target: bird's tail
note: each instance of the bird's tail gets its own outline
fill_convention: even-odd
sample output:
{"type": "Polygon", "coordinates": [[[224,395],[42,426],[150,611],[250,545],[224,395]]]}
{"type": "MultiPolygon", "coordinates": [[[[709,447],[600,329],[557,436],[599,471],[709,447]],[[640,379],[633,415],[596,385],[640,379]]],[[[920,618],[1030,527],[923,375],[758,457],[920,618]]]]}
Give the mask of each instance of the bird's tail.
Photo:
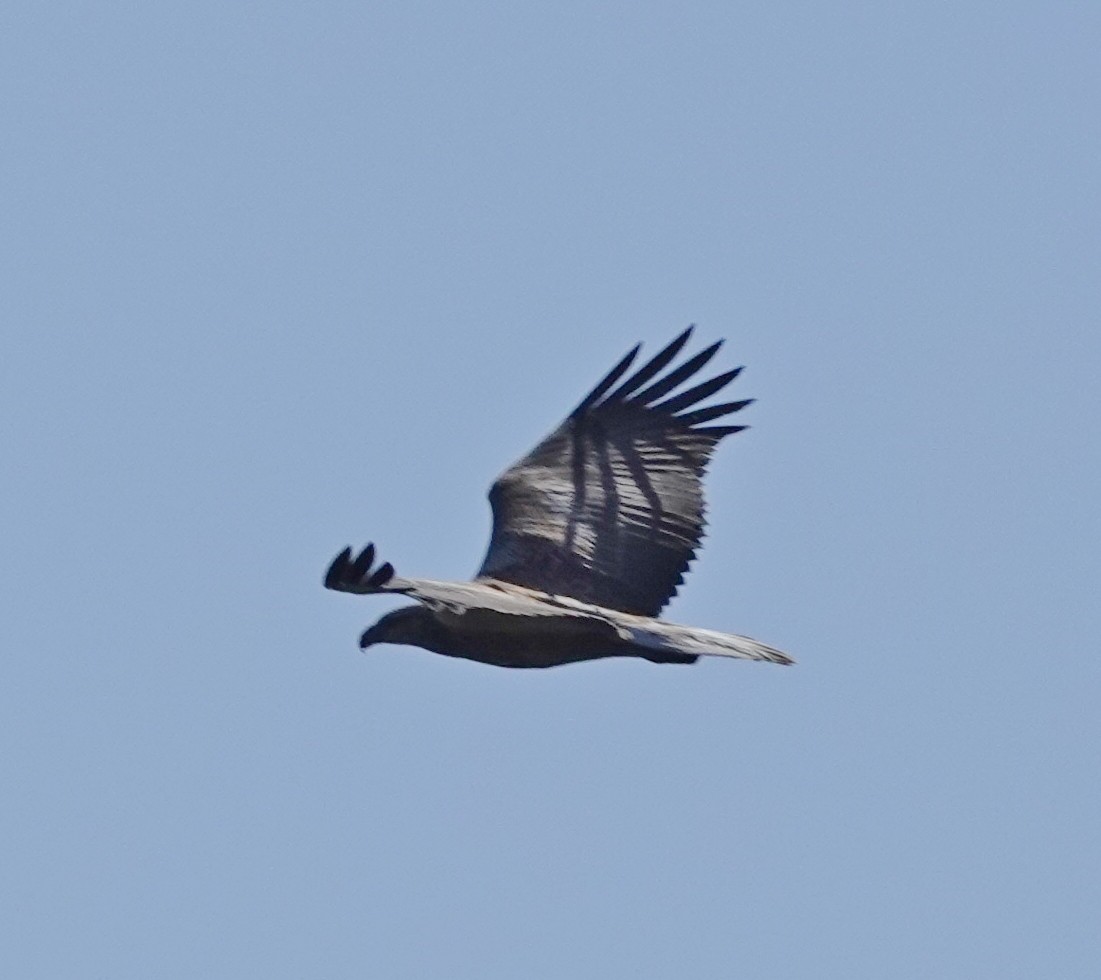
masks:
{"type": "Polygon", "coordinates": [[[661,662],[691,663],[699,656],[721,656],[787,665],[793,664],[794,660],[783,652],[748,637],[654,620],[640,625],[631,624],[625,627],[632,641],[654,655],[646,657],[661,662]]]}

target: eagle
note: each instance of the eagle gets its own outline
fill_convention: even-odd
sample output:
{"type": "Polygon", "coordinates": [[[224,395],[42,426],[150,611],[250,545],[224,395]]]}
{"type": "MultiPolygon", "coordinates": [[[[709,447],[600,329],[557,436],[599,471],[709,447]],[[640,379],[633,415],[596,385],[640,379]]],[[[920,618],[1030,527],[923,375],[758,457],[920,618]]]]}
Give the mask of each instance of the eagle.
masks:
{"type": "Polygon", "coordinates": [[[753,398],[700,406],[740,375],[740,366],[700,382],[697,376],[721,348],[721,340],[673,366],[692,335],[691,326],[629,375],[642,345],[636,345],[602,379],[555,430],[496,480],[488,494],[494,519],[488,551],[473,581],[457,582],[398,577],[389,561],[376,565],[376,548],[370,543],[357,553],[347,547],[331,562],[323,586],[343,593],[404,596],[418,603],[385,614],[360,637],[361,650],[380,643],[413,645],[436,653],[502,667],[543,668],[610,657],[634,657],[657,663],[690,664],[707,655],[789,664],[793,662],[785,653],[745,636],[674,624],[657,618],[679,587],[701,542],[706,522],[702,478],[717,443],[747,426],[711,423],[743,410],[753,398]]]}

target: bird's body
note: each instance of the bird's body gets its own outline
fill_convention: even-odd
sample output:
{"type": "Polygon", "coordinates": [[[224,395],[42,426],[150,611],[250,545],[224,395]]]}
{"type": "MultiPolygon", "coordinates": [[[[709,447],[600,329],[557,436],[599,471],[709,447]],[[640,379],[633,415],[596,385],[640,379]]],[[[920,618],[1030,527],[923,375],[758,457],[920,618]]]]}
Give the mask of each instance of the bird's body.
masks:
{"type": "Polygon", "coordinates": [[[745,427],[701,425],[745,406],[748,400],[698,409],[698,403],[734,379],[740,368],[668,398],[664,397],[699,370],[719,347],[717,343],[658,379],[689,338],[690,328],[613,391],[639,349],[622,360],[554,433],[499,478],[489,493],[495,520],[490,546],[478,576],[471,583],[398,578],[388,563],[372,570],[375,552],[370,544],[355,558],[350,547],[337,556],[324,579],[327,588],[353,593],[406,595],[420,604],[388,613],[362,635],[361,648],[380,642],[414,645],[442,654],[505,667],[546,667],[616,656],[633,656],[659,663],[693,663],[702,654],[791,664],[786,654],[745,637],[678,625],[656,619],[661,608],[675,592],[703,534],[702,475],[711,452],[722,437],[745,427]]]}
{"type": "Polygon", "coordinates": [[[787,655],[750,639],[628,614],[503,583],[483,581],[452,583],[394,578],[390,590],[419,599],[422,605],[401,608],[386,615],[361,638],[364,648],[375,642],[406,643],[447,655],[506,667],[546,667],[616,656],[636,656],[657,663],[693,663],[702,653],[789,663],[787,655]]]}
{"type": "Polygon", "coordinates": [[[381,628],[379,635],[384,642],[406,642],[444,655],[462,658],[504,667],[547,667],[629,653],[627,646],[605,623],[585,618],[576,619],[535,615],[486,613],[479,608],[472,613],[434,613],[421,605],[397,610],[383,619],[365,635],[366,644],[373,642],[372,631],[381,628]]]}

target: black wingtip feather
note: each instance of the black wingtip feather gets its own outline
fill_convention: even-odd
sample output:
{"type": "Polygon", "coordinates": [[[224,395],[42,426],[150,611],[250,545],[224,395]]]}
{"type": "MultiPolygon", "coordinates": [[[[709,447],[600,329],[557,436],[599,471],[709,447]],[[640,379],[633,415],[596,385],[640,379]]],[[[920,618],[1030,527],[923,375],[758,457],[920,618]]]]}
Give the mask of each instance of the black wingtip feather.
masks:
{"type": "Polygon", "coordinates": [[[621,401],[647,383],[669,364],[681,351],[689,339],[695,326],[691,325],[679,335],[638,370],[607,398],[607,403],[621,401]]]}
{"type": "Polygon", "coordinates": [[[749,429],[750,425],[737,425],[733,426],[723,426],[705,427],[694,430],[694,431],[712,436],[717,439],[739,432],[749,429]]]}
{"type": "Polygon", "coordinates": [[[674,413],[690,407],[700,401],[714,394],[733,381],[739,372],[735,369],[715,377],[652,407],[665,412],[674,413]]]}
{"type": "Polygon", "coordinates": [[[324,585],[326,588],[333,589],[337,588],[338,584],[343,577],[351,559],[352,551],[352,547],[347,547],[337,555],[330,565],[326,573],[324,580],[324,585]]]}
{"type": "Polygon", "coordinates": [[[724,403],[690,411],[676,416],[679,423],[688,426],[695,426],[737,412],[753,403],[755,399],[750,398],[732,402],[724,403]]]}
{"type": "Polygon", "coordinates": [[[373,543],[368,543],[352,564],[351,573],[358,579],[362,578],[369,570],[374,562],[375,550],[373,543]]]}
{"type": "Polygon", "coordinates": [[[641,343],[639,343],[626,354],[605,376],[572,412],[571,417],[576,418],[586,413],[620,378],[627,370],[641,349],[641,343]]]}
{"type": "Polygon", "coordinates": [[[721,347],[724,341],[719,340],[694,356],[660,380],[633,397],[630,401],[652,407],[654,402],[670,392],[704,367],[721,347]]]}
{"type": "Polygon", "coordinates": [[[395,571],[393,566],[388,562],[384,562],[370,577],[367,581],[367,586],[374,588],[380,587],[386,584],[389,580],[393,578],[395,571]]]}

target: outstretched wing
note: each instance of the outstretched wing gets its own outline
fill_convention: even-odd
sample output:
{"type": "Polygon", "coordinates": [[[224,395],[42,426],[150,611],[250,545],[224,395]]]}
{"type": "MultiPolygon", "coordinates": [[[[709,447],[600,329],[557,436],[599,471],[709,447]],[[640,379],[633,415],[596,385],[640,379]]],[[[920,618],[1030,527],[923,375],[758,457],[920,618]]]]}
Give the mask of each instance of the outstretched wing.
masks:
{"type": "Polygon", "coordinates": [[[498,583],[475,582],[454,582],[399,578],[390,562],[375,566],[376,548],[371,542],[356,555],[352,547],[346,547],[328,566],[323,585],[331,590],[360,595],[384,594],[405,596],[421,602],[439,617],[463,617],[468,633],[482,627],[487,632],[516,632],[522,619],[539,630],[558,632],[564,635],[602,635],[610,641],[627,638],[627,630],[607,618],[607,613],[565,600],[549,599],[540,594],[498,583]]]}
{"type": "Polygon", "coordinates": [[[627,354],[551,435],[499,477],[489,492],[494,518],[491,542],[478,577],[499,580],[638,615],[656,616],[676,591],[701,540],[705,522],[701,476],[719,439],[746,426],[704,425],[747,406],[751,399],[698,408],[699,404],[735,379],[740,367],[667,397],[701,370],[721,346],[722,340],[666,372],[691,336],[691,327],[616,387],[640,350],[639,345],[627,354]]]}

